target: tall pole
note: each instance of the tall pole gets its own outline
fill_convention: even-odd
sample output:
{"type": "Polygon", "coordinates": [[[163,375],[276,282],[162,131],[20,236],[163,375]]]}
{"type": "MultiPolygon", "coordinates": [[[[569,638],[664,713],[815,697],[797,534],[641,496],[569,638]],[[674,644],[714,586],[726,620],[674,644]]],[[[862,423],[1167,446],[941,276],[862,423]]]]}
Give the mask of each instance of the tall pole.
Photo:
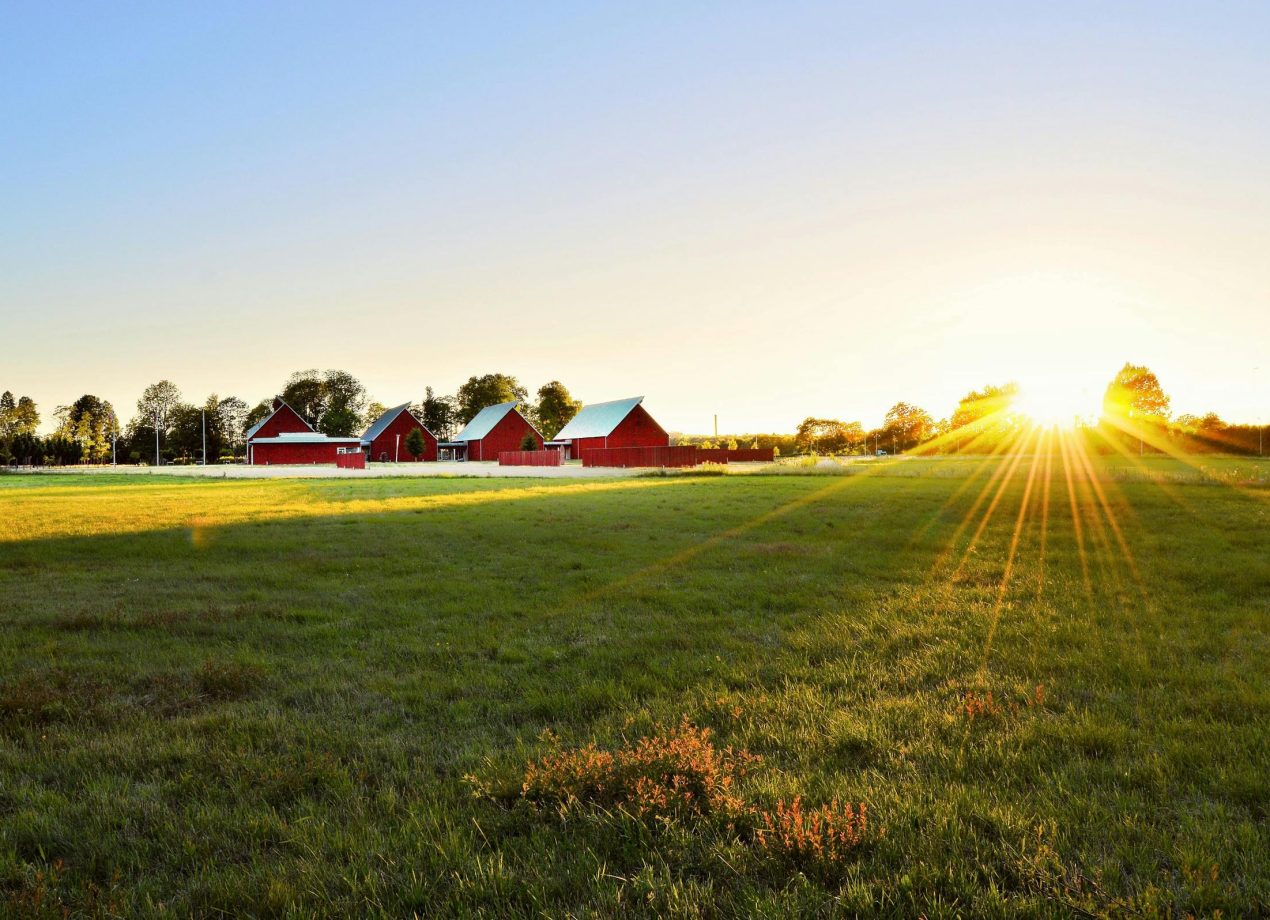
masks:
{"type": "Polygon", "coordinates": [[[159,436],[159,416],[157,407],[156,407],[154,420],[155,438],[156,451],[155,464],[157,466],[161,466],[161,460],[159,436]]]}
{"type": "Polygon", "coordinates": [[[112,467],[117,466],[117,432],[112,433],[112,467]]]}
{"type": "Polygon", "coordinates": [[[716,413],[713,418],[714,420],[714,436],[716,440],[718,437],[718,417],[716,413]]]}
{"type": "Polygon", "coordinates": [[[206,417],[205,408],[202,411],[202,448],[203,454],[202,461],[202,465],[206,467],[207,457],[206,424],[206,417]]]}
{"type": "Polygon", "coordinates": [[[394,464],[395,463],[399,462],[399,455],[400,441],[401,435],[398,433],[395,437],[394,464]]]}

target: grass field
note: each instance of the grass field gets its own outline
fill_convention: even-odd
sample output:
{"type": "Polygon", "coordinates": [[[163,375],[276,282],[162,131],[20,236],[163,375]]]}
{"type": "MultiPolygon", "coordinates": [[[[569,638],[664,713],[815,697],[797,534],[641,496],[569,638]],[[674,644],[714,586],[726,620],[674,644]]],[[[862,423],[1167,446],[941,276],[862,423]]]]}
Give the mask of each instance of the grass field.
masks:
{"type": "Polygon", "coordinates": [[[0,476],[0,913],[16,916],[497,916],[778,916],[815,914],[911,916],[1265,915],[1270,909],[1270,498],[1263,463],[1209,461],[1206,475],[1169,460],[1101,463],[1068,481],[1061,462],[1027,459],[1010,469],[1001,461],[876,463],[844,475],[675,476],[610,480],[191,481],[141,478],[0,476]],[[595,742],[592,762],[643,737],[670,737],[684,716],[713,735],[696,739],[696,763],[728,746],[763,758],[729,788],[733,806],[645,808],[581,779],[576,799],[520,794],[528,766],[595,742]],[[807,806],[866,803],[868,829],[835,848],[785,846],[760,830],[796,796],[807,806]]]}

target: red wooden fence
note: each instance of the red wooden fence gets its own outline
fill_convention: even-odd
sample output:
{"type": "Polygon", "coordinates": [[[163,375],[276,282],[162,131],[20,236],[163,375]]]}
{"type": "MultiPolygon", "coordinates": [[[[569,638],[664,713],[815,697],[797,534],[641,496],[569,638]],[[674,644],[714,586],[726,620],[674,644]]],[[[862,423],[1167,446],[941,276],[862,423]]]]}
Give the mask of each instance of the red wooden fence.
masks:
{"type": "Polygon", "coordinates": [[[770,448],[743,448],[727,450],[728,462],[774,462],[774,450],[770,448]]]}
{"type": "Polygon", "coordinates": [[[335,458],[337,467],[347,469],[366,469],[366,454],[359,450],[355,452],[345,453],[337,453],[335,458]]]}
{"type": "Polygon", "coordinates": [[[581,451],[583,467],[690,467],[698,465],[701,461],[699,448],[692,446],[668,447],[635,447],[590,449],[581,451]]]}
{"type": "Polygon", "coordinates": [[[522,466],[555,467],[562,466],[562,450],[539,450],[537,451],[508,451],[500,452],[498,456],[498,462],[500,466],[522,466]]]}

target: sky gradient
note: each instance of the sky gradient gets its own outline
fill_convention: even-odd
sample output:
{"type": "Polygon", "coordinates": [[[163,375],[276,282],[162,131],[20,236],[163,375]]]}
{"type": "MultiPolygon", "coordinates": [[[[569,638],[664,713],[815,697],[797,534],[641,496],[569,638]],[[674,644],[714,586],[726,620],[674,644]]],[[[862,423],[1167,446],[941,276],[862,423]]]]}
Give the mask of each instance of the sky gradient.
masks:
{"type": "Polygon", "coordinates": [[[0,388],[35,397],[45,418],[86,391],[111,401],[126,422],[144,385],[168,377],[198,403],[210,392],[260,401],[297,369],[336,367],[355,373],[385,405],[421,398],[425,384],[448,393],[471,374],[506,371],[532,388],[556,377],[586,402],[638,395],[668,429],[725,432],[790,431],[808,414],[874,423],[900,399],[946,417],[966,390],[1009,380],[1076,393],[1093,409],[1106,382],[1127,359],[1155,369],[1179,412],[1217,411],[1232,422],[1270,419],[1270,4],[569,4],[258,4],[0,4],[0,388]]]}

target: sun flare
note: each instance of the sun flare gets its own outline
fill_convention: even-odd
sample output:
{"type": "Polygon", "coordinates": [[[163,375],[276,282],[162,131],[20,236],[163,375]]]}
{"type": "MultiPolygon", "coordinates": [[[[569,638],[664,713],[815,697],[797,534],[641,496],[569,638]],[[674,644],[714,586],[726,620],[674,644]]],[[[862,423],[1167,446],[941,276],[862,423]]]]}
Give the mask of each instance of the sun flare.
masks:
{"type": "Polygon", "coordinates": [[[1057,428],[1072,428],[1083,422],[1091,421],[1097,415],[1097,407],[1093,404],[1088,388],[1069,382],[1050,380],[1041,380],[1022,385],[1011,407],[1018,413],[1039,426],[1057,428]]]}

